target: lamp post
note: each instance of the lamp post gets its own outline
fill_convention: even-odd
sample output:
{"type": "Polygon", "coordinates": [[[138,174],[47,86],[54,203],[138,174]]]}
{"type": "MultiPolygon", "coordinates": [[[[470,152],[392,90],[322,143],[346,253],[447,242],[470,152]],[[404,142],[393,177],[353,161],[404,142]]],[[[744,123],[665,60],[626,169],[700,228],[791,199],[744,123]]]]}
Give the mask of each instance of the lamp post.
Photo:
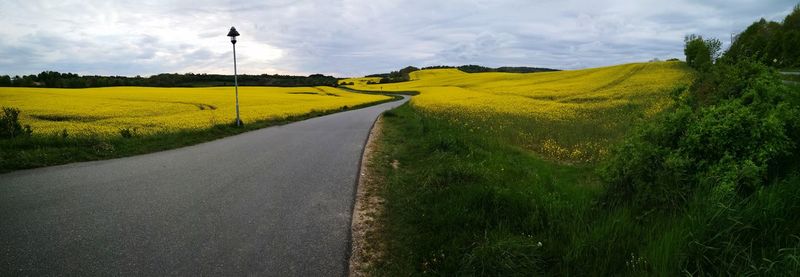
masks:
{"type": "Polygon", "coordinates": [[[229,32],[227,35],[231,40],[233,47],[234,69],[234,77],[235,91],[236,103],[235,101],[236,109],[236,126],[241,126],[242,123],[240,119],[239,107],[238,88],[238,75],[237,71],[236,58],[235,45],[237,41],[236,37],[240,35],[234,27],[231,27],[229,32]]]}

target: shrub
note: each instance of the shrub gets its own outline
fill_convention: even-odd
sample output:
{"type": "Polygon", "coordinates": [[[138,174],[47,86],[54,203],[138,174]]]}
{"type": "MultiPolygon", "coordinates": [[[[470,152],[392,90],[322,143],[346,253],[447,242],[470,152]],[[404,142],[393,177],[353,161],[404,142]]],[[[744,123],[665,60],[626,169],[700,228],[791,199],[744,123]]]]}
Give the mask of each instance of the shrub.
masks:
{"type": "Polygon", "coordinates": [[[32,133],[32,128],[28,125],[22,125],[19,121],[19,114],[22,112],[18,109],[10,107],[3,107],[3,113],[0,117],[0,138],[12,138],[23,135],[28,136],[32,133]]]}
{"type": "Polygon", "coordinates": [[[646,209],[674,209],[682,206],[698,187],[707,188],[720,198],[750,195],[759,188],[776,180],[778,176],[789,170],[798,139],[798,127],[800,123],[800,110],[792,102],[797,99],[797,92],[783,85],[774,71],[750,61],[716,66],[693,90],[694,95],[684,95],[683,99],[673,111],[650,123],[639,128],[620,145],[609,160],[601,168],[600,173],[608,187],[606,201],[613,203],[630,203],[646,209]]]}

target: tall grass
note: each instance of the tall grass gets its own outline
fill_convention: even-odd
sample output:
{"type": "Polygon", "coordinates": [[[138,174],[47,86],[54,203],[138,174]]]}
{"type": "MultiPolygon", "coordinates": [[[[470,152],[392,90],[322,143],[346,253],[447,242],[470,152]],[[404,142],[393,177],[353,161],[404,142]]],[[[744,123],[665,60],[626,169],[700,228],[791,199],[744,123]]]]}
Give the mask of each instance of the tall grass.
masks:
{"type": "MultiPolygon", "coordinates": [[[[546,162],[497,139],[472,132],[468,129],[406,105],[391,112],[391,116],[385,116],[384,140],[380,143],[388,154],[384,159],[397,159],[398,169],[386,169],[388,182],[384,196],[387,200],[386,215],[383,219],[388,235],[388,258],[375,269],[379,275],[407,275],[411,273],[429,273],[441,275],[526,275],[550,272],[559,262],[553,258],[561,255],[571,236],[562,230],[575,230],[574,226],[587,219],[592,197],[597,194],[599,188],[589,168],[559,165],[546,162]]],[[[381,163],[388,166],[395,160],[385,160],[381,163]]]]}
{"type": "Polygon", "coordinates": [[[385,154],[377,158],[388,181],[382,193],[386,200],[386,212],[380,221],[386,228],[387,256],[371,270],[378,276],[418,275],[517,276],[553,275],[582,276],[715,276],[726,275],[794,276],[799,274],[800,217],[800,177],[795,174],[744,198],[710,198],[711,192],[698,192],[676,211],[644,210],[636,204],[611,205],[605,202],[607,189],[598,178],[592,165],[568,165],[543,159],[498,137],[475,131],[462,124],[453,124],[449,118],[409,105],[405,105],[384,115],[384,138],[379,144],[385,154]]]}

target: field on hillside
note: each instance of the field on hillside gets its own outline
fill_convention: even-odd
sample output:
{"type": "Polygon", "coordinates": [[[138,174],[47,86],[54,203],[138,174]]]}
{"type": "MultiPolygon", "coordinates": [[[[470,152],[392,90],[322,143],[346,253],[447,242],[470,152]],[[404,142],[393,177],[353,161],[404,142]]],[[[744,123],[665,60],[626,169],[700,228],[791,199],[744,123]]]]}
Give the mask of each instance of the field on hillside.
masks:
{"type": "Polygon", "coordinates": [[[417,71],[410,74],[412,81],[399,83],[369,85],[357,79],[352,79],[352,88],[364,90],[403,91],[415,90],[421,92],[411,100],[411,104],[423,111],[443,116],[453,123],[463,125],[475,132],[487,132],[504,139],[516,145],[554,159],[572,162],[593,162],[604,156],[611,144],[619,139],[636,121],[656,115],[672,103],[671,93],[679,88],[685,88],[692,80],[692,74],[686,65],[680,62],[653,62],[628,64],[608,67],[579,70],[522,74],[508,73],[465,73],[455,69],[438,69],[417,71]]]}
{"type": "MultiPolygon", "coordinates": [[[[118,134],[121,129],[128,129],[144,135],[159,132],[170,132],[189,129],[205,129],[212,126],[234,122],[235,116],[234,91],[232,87],[185,88],[117,87],[78,89],[21,88],[0,88],[0,105],[21,109],[21,123],[31,125],[35,134],[48,135],[66,130],[71,135],[99,134],[105,136],[118,134]]],[[[386,96],[353,93],[329,87],[239,87],[240,111],[243,122],[248,123],[261,120],[274,120],[316,111],[333,110],[388,99],[386,96]]]]}

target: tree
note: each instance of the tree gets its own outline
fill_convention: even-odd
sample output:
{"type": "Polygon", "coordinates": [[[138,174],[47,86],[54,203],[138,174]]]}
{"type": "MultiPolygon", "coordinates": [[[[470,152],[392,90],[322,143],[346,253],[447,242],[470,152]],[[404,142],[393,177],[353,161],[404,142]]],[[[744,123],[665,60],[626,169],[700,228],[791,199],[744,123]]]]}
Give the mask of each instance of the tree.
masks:
{"type": "Polygon", "coordinates": [[[391,83],[398,82],[409,81],[410,79],[409,73],[420,70],[419,68],[412,66],[408,66],[398,71],[393,71],[389,73],[382,77],[379,83],[391,83]]]}
{"type": "Polygon", "coordinates": [[[6,75],[0,75],[0,86],[4,86],[7,87],[12,85],[10,76],[6,75]]]}
{"type": "Polygon", "coordinates": [[[685,47],[684,52],[686,56],[686,61],[688,65],[699,71],[704,72],[708,71],[710,68],[719,57],[721,48],[721,42],[717,39],[703,39],[703,37],[698,35],[693,34],[685,37],[685,47]]]}
{"type": "Polygon", "coordinates": [[[785,18],[782,23],[768,21],[762,18],[749,26],[742,33],[738,34],[726,54],[726,59],[737,60],[744,58],[748,58],[775,67],[793,67],[798,65],[800,54],[800,47],[797,46],[800,41],[800,6],[796,6],[792,13],[785,18]]]}
{"type": "Polygon", "coordinates": [[[781,56],[783,60],[780,66],[785,67],[793,67],[795,68],[800,67],[800,47],[797,46],[800,45],[800,4],[798,4],[790,14],[784,19],[782,28],[783,34],[781,52],[781,56]]]}

